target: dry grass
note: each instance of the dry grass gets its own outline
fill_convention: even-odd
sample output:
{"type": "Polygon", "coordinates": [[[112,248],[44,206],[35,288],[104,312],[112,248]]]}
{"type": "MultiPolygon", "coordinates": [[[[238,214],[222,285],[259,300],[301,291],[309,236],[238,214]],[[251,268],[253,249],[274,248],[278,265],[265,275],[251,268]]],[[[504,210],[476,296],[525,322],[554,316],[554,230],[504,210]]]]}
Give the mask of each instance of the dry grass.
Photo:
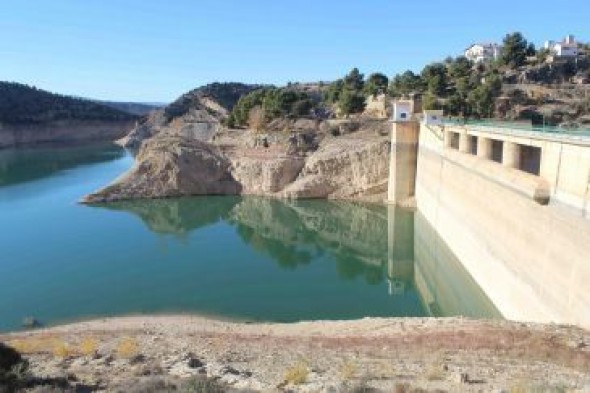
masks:
{"type": "Polygon", "coordinates": [[[85,356],[91,356],[96,354],[98,347],[98,341],[96,338],[92,337],[85,337],[80,343],[78,347],[81,354],[85,356]]]}
{"type": "Polygon", "coordinates": [[[62,358],[66,358],[74,354],[74,352],[70,345],[69,345],[64,341],[57,341],[54,345],[52,352],[55,357],[62,358]]]}
{"type": "Polygon", "coordinates": [[[57,347],[66,345],[63,339],[53,336],[32,336],[19,339],[9,340],[6,344],[23,354],[50,353],[54,353],[54,349],[57,347]]]}
{"type": "Polygon", "coordinates": [[[445,379],[445,372],[442,363],[436,362],[435,362],[426,370],[425,374],[426,378],[430,381],[443,380],[445,379]]]}
{"type": "Polygon", "coordinates": [[[284,378],[286,382],[295,385],[297,385],[305,383],[309,374],[309,365],[305,362],[301,361],[286,370],[284,378]]]}
{"type": "Polygon", "coordinates": [[[340,373],[341,379],[346,381],[349,380],[356,378],[358,375],[359,368],[357,363],[353,361],[347,361],[342,365],[340,369],[340,373]]]}
{"type": "Polygon", "coordinates": [[[121,358],[131,358],[135,356],[139,353],[139,346],[136,339],[131,337],[123,337],[119,342],[116,349],[117,356],[121,358]]]}
{"type": "Polygon", "coordinates": [[[396,373],[396,368],[391,361],[384,360],[375,366],[373,375],[374,374],[375,378],[382,379],[390,379],[395,377],[396,373]]]}

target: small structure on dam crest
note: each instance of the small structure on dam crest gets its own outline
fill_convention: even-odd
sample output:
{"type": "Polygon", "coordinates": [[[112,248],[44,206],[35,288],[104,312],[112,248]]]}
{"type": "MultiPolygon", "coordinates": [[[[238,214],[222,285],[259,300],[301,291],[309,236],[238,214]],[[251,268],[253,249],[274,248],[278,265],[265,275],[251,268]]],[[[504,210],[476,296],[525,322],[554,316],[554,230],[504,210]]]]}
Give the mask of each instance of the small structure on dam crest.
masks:
{"type": "Polygon", "coordinates": [[[396,204],[402,204],[407,203],[408,199],[414,196],[415,186],[419,125],[414,112],[415,102],[411,100],[401,100],[393,102],[392,135],[390,161],[387,203],[396,204]]]}

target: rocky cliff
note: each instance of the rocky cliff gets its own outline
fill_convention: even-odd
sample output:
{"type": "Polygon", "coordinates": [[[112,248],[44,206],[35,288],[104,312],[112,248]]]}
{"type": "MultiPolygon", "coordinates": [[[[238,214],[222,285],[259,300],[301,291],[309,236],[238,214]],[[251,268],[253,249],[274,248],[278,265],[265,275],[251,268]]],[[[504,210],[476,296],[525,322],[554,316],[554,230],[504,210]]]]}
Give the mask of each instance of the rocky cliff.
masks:
{"type": "Polygon", "coordinates": [[[163,134],[189,137],[203,141],[209,141],[221,128],[221,124],[241,96],[259,87],[258,85],[251,85],[239,83],[212,83],[187,92],[169,105],[153,112],[139,124],[124,138],[120,142],[123,146],[135,150],[139,149],[144,140],[148,139],[157,134],[163,134]]]}
{"type": "Polygon", "coordinates": [[[240,192],[241,186],[231,177],[229,160],[214,146],[188,137],[164,135],[160,135],[156,138],[151,138],[143,144],[136,157],[136,163],[127,173],[110,185],[99,191],[86,197],[84,202],[105,202],[138,198],[153,198],[170,197],[187,195],[236,194],[240,192]]]}
{"type": "Polygon", "coordinates": [[[354,134],[350,136],[330,139],[327,143],[323,144],[318,151],[310,155],[297,178],[282,191],[282,196],[289,198],[324,198],[347,199],[381,199],[387,189],[390,141],[387,137],[363,137],[354,134]]]}
{"type": "Polygon", "coordinates": [[[384,199],[387,185],[390,141],[388,137],[378,134],[371,130],[361,130],[354,133],[337,137],[324,136],[316,151],[303,152],[291,149],[279,141],[268,147],[252,147],[234,142],[240,138],[233,136],[234,146],[228,147],[228,138],[214,143],[203,142],[191,136],[160,133],[144,141],[137,156],[135,165],[129,172],[109,186],[84,198],[84,202],[99,202],[140,198],[155,198],[185,195],[219,194],[230,195],[238,194],[268,196],[283,198],[324,198],[380,201],[384,199]]]}

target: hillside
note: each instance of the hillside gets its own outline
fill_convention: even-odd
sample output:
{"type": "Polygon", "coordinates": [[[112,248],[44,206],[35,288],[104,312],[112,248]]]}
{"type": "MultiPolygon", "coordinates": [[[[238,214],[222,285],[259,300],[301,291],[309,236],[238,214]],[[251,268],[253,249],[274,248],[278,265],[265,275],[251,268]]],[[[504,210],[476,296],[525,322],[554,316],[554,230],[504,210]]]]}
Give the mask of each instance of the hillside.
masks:
{"type": "Polygon", "coordinates": [[[122,142],[126,147],[135,149],[139,147],[143,140],[161,132],[171,134],[178,134],[193,137],[198,139],[207,140],[215,134],[226,120],[234,107],[241,97],[262,87],[261,85],[252,85],[230,82],[228,83],[213,83],[196,88],[184,94],[168,105],[154,111],[130,132],[122,142]]]}
{"type": "Polygon", "coordinates": [[[95,102],[79,98],[70,97],[52,93],[22,84],[11,82],[0,82],[0,123],[7,124],[36,124],[60,120],[126,121],[135,120],[138,116],[95,102]]]}
{"type": "Polygon", "coordinates": [[[106,101],[95,101],[96,103],[110,107],[123,112],[128,113],[133,115],[142,116],[146,115],[153,110],[163,107],[166,104],[156,103],[146,103],[128,102],[106,101]]]}
{"type": "Polygon", "coordinates": [[[422,97],[423,107],[427,109],[443,109],[446,115],[464,118],[492,118],[502,120],[526,120],[536,124],[546,124],[567,127],[579,127],[590,123],[590,52],[587,44],[578,43],[580,50],[576,57],[552,57],[546,49],[538,50],[519,33],[513,33],[506,36],[503,43],[504,49],[496,59],[475,63],[462,56],[428,64],[418,74],[409,70],[395,76],[388,88],[389,95],[396,98],[418,95],[422,97]]]}
{"type": "Polygon", "coordinates": [[[233,106],[237,103],[241,96],[261,87],[260,85],[251,85],[240,83],[228,82],[230,83],[212,83],[192,90],[184,94],[164,108],[164,115],[168,121],[186,114],[192,109],[201,109],[204,107],[210,111],[222,116],[226,116],[228,111],[232,110],[233,106]]]}
{"type": "Polygon", "coordinates": [[[10,82],[0,82],[0,148],[43,143],[77,143],[91,141],[112,141],[120,138],[128,133],[140,116],[120,110],[89,100],[56,94],[22,84],[10,82]]]}

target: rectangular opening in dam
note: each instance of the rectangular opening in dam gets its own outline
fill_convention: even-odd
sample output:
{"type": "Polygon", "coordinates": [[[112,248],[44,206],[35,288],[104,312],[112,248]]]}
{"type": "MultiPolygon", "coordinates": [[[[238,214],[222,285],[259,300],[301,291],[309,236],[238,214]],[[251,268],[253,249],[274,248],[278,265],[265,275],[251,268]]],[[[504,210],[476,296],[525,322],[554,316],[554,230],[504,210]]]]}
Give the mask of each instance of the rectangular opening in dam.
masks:
{"type": "Polygon", "coordinates": [[[450,147],[457,150],[459,149],[460,137],[459,133],[453,132],[451,132],[450,135],[450,147]]]}
{"type": "Polygon", "coordinates": [[[501,163],[502,163],[503,147],[503,141],[499,140],[492,140],[491,143],[491,151],[492,149],[491,155],[491,159],[496,162],[501,163]]]}
{"type": "Polygon", "coordinates": [[[478,149],[478,137],[473,135],[469,137],[470,150],[470,154],[475,155],[477,155],[478,149]]]}
{"type": "Polygon", "coordinates": [[[541,148],[539,147],[524,145],[520,145],[520,161],[519,169],[526,172],[537,176],[540,174],[541,152],[541,148]]]}

